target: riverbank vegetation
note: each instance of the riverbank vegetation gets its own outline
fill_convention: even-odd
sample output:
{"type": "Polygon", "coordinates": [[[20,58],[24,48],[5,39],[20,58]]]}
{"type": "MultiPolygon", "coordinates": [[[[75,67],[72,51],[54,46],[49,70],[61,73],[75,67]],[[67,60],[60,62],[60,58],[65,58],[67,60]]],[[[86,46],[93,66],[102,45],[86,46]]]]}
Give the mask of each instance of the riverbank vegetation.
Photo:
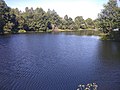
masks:
{"type": "Polygon", "coordinates": [[[18,30],[32,31],[39,32],[41,31],[46,32],[50,30],[50,29],[54,31],[67,31],[83,29],[95,29],[94,21],[95,23],[95,21],[90,18],[89,18],[85,20],[84,20],[82,16],[77,16],[74,21],[71,17],[68,17],[68,15],[65,15],[64,18],[61,18],[57,13],[55,10],[50,10],[49,8],[47,12],[46,12],[41,8],[36,8],[35,11],[32,7],[30,8],[26,7],[24,12],[20,11],[18,8],[14,9],[11,8],[7,6],[7,4],[2,0],[0,2],[1,6],[0,7],[1,18],[0,18],[1,20],[0,25],[1,23],[0,30],[1,30],[0,33],[3,34],[6,32],[7,33],[14,33],[21,32],[18,30]]]}
{"type": "Polygon", "coordinates": [[[4,0],[0,0],[0,34],[18,33],[35,32],[44,32],[61,31],[72,31],[89,30],[97,30],[102,31],[103,35],[104,33],[103,39],[108,39],[106,38],[112,39],[116,39],[120,40],[119,29],[120,31],[120,7],[118,7],[117,0],[109,0],[107,4],[105,6],[104,4],[104,9],[98,14],[98,18],[94,20],[93,20],[90,18],[84,20],[82,16],[76,16],[76,18],[74,20],[70,17],[67,15],[64,16],[64,18],[60,17],[55,10],[50,10],[49,8],[47,12],[45,12],[41,7],[39,8],[33,9],[32,7],[30,8],[26,7],[25,10],[26,11],[21,11],[17,8],[12,8],[8,7],[4,0]]]}
{"type": "Polygon", "coordinates": [[[117,3],[117,0],[109,0],[109,1],[105,6],[104,4],[104,8],[98,15],[98,19],[99,23],[98,24],[99,30],[101,30],[104,34],[102,38],[104,41],[104,39],[107,40],[105,39],[110,40],[119,40],[120,42],[120,8],[117,3]]]}

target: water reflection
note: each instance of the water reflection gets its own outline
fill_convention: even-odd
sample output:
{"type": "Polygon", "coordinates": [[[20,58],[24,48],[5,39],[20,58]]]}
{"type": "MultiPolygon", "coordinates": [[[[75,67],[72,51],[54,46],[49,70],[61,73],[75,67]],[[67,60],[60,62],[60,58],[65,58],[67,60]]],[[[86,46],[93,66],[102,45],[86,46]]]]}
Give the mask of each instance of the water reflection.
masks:
{"type": "Polygon", "coordinates": [[[99,55],[101,55],[104,59],[108,59],[113,60],[115,61],[120,59],[120,43],[118,42],[106,41],[102,41],[99,46],[100,47],[99,50],[99,55]]]}
{"type": "Polygon", "coordinates": [[[99,43],[99,47],[98,50],[99,48],[97,55],[99,59],[98,59],[100,63],[98,66],[99,71],[95,74],[97,74],[101,76],[98,77],[103,81],[99,83],[101,87],[101,90],[106,90],[104,89],[109,90],[111,90],[116,89],[114,90],[119,90],[120,86],[119,87],[118,82],[120,85],[120,82],[117,80],[120,80],[120,69],[119,71],[120,65],[120,44],[119,42],[105,41],[101,41],[101,43],[99,43]],[[103,84],[104,82],[105,86],[103,86],[103,84]],[[100,75],[101,73],[102,75],[100,75]]]}
{"type": "Polygon", "coordinates": [[[81,35],[85,35],[89,36],[96,35],[96,36],[100,34],[100,31],[88,30],[79,30],[81,31],[77,31],[73,32],[75,31],[71,32],[63,32],[67,35],[76,35],[80,36],[81,35]]]}

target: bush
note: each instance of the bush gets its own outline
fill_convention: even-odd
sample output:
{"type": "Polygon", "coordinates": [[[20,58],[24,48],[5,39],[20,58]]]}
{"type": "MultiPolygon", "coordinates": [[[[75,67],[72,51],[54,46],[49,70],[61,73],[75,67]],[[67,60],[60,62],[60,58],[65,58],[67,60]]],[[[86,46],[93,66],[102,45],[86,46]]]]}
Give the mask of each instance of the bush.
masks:
{"type": "Polygon", "coordinates": [[[17,32],[20,33],[26,33],[26,30],[23,30],[21,29],[17,32]]]}
{"type": "Polygon", "coordinates": [[[109,40],[109,35],[102,35],[101,40],[109,40]]]}

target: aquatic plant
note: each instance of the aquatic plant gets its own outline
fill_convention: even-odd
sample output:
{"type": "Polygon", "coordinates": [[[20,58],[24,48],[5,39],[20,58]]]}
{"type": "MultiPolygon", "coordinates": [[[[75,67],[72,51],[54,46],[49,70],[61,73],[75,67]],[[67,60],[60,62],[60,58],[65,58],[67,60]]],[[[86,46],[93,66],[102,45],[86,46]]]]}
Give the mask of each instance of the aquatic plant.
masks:
{"type": "Polygon", "coordinates": [[[82,84],[78,85],[78,86],[77,90],[97,90],[98,86],[96,83],[91,83],[84,85],[82,84]]]}

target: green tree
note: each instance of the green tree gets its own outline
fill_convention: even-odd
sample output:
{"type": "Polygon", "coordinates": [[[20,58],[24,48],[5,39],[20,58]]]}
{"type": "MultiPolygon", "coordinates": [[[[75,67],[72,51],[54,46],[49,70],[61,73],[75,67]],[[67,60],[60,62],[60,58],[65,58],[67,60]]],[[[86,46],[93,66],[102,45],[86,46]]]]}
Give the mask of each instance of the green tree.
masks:
{"type": "Polygon", "coordinates": [[[64,20],[68,21],[68,15],[65,15],[64,18],[64,20]]]}
{"type": "Polygon", "coordinates": [[[69,15],[65,15],[64,18],[64,20],[62,20],[63,29],[68,29],[73,30],[75,25],[75,24],[72,18],[70,17],[67,16],[69,15]]]}
{"type": "Polygon", "coordinates": [[[114,30],[112,29],[118,28],[119,24],[118,26],[119,20],[119,14],[120,14],[118,5],[117,4],[117,0],[109,0],[109,1],[105,6],[104,4],[104,8],[98,16],[99,22],[100,20],[99,27],[100,28],[104,31],[102,32],[109,33],[112,31],[114,30]]]}
{"type": "Polygon", "coordinates": [[[94,25],[94,29],[99,30],[99,23],[100,23],[99,19],[94,19],[96,20],[93,20],[94,25]]]}
{"type": "Polygon", "coordinates": [[[8,21],[4,26],[3,30],[4,28],[4,32],[9,33],[11,33],[12,28],[14,25],[12,22],[8,21]]]}
{"type": "Polygon", "coordinates": [[[92,19],[91,18],[87,18],[85,21],[86,23],[86,27],[92,29],[94,29],[94,23],[92,19]]]}
{"type": "Polygon", "coordinates": [[[74,22],[72,18],[70,16],[68,19],[68,29],[73,30],[74,28],[75,23],[74,22]]]}
{"type": "Polygon", "coordinates": [[[4,0],[0,0],[0,33],[2,33],[3,35],[4,31],[3,29],[4,27],[8,21],[9,15],[9,11],[10,9],[7,5],[4,0]]]}
{"type": "Polygon", "coordinates": [[[84,29],[85,27],[85,22],[82,16],[77,16],[74,21],[75,21],[76,26],[79,28],[80,28],[84,29]]]}

